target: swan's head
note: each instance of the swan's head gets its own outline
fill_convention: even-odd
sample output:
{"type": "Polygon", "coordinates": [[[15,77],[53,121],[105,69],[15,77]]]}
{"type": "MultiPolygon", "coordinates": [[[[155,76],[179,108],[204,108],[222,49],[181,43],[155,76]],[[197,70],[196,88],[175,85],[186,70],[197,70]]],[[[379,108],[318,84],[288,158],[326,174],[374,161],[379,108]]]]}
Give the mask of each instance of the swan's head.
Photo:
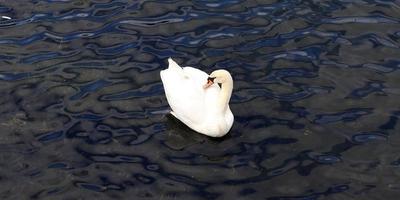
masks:
{"type": "Polygon", "coordinates": [[[204,88],[205,89],[209,87],[215,83],[223,84],[228,81],[231,81],[232,79],[232,78],[229,72],[226,70],[220,69],[222,70],[217,70],[212,72],[209,76],[207,80],[207,83],[203,86],[204,88]]]}

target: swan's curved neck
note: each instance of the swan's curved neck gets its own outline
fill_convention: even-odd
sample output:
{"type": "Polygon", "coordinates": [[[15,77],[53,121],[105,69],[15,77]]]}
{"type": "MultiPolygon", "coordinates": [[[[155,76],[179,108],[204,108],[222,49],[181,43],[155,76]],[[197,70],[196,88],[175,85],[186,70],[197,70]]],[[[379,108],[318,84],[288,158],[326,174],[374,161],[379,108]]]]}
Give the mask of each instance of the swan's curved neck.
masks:
{"type": "Polygon", "coordinates": [[[226,78],[225,82],[221,85],[221,89],[218,100],[218,108],[223,109],[219,111],[225,112],[229,105],[229,103],[233,88],[233,80],[231,76],[229,74],[226,78]]]}

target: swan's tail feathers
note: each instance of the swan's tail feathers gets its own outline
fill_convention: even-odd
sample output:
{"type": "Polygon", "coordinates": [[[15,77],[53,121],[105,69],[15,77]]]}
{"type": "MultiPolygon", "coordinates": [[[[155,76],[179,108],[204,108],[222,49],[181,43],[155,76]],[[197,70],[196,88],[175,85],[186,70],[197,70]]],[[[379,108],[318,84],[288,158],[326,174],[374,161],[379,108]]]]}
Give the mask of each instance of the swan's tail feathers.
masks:
{"type": "MultiPolygon", "coordinates": [[[[181,67],[171,58],[168,59],[169,65],[168,69],[163,70],[161,71],[165,71],[171,74],[175,74],[172,76],[176,77],[176,76],[181,78],[185,78],[186,76],[182,67],[181,67]]],[[[163,76],[162,74],[161,76],[163,76]]]]}
{"type": "Polygon", "coordinates": [[[178,69],[182,70],[182,68],[170,57],[169,59],[168,57],[169,69],[178,69]]]}

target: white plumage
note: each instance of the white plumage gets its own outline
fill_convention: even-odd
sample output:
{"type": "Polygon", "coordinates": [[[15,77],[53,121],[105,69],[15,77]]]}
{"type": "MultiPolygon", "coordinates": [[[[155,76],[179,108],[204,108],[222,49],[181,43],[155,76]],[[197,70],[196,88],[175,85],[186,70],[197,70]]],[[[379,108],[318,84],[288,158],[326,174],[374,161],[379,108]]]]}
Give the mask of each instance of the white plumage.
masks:
{"type": "Polygon", "coordinates": [[[162,70],[160,74],[163,84],[167,100],[172,110],[171,114],[195,131],[213,137],[220,137],[225,135],[230,129],[233,123],[234,119],[233,115],[228,105],[233,86],[232,76],[225,70],[217,70],[210,74],[210,76],[198,69],[191,67],[187,67],[181,68],[176,62],[169,58],[169,65],[168,69],[162,70]],[[213,78],[214,82],[207,81],[209,77],[213,78]],[[223,84],[221,88],[216,84],[213,82],[223,84]],[[204,88],[206,83],[208,83],[207,88],[204,88]]]}

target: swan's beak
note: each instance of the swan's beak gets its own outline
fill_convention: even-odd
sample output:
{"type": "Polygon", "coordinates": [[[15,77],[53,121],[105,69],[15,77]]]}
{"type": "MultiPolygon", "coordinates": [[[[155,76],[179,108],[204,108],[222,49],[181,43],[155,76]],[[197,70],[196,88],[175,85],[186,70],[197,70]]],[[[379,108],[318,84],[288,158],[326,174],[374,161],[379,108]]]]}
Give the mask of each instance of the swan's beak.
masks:
{"type": "Polygon", "coordinates": [[[210,76],[207,80],[207,83],[202,87],[205,89],[211,86],[214,82],[214,79],[216,78],[211,78],[210,76]]]}

